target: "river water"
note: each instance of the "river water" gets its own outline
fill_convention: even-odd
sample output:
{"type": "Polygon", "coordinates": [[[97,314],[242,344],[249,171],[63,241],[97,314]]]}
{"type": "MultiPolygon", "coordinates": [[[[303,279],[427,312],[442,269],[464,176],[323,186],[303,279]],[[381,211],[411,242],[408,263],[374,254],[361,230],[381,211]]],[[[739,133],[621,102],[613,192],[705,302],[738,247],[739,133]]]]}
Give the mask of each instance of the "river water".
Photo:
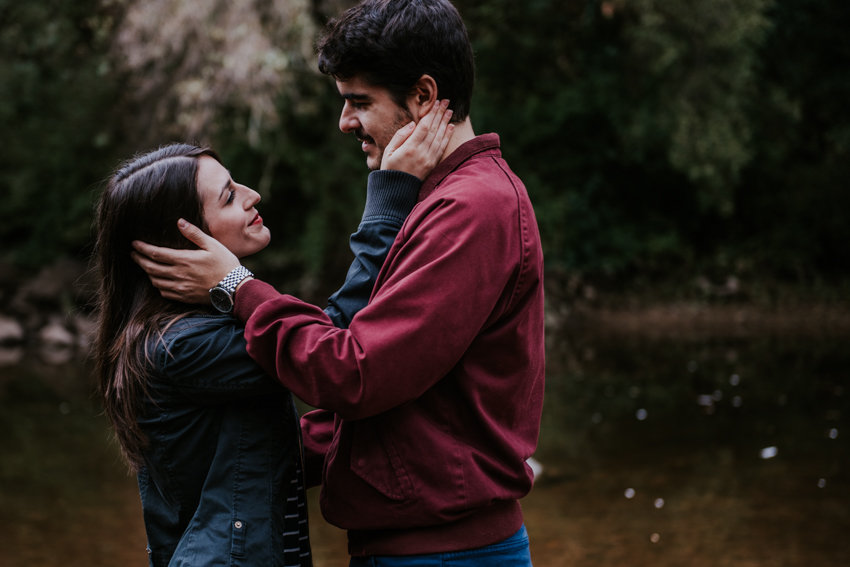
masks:
{"type": "MultiPolygon", "coordinates": [[[[523,505],[535,566],[841,566],[850,565],[850,422],[850,350],[847,336],[806,336],[766,334],[761,336],[646,339],[632,335],[597,335],[553,333],[547,338],[547,381],[544,413],[537,459],[544,469],[523,505]]],[[[145,566],[145,539],[135,481],[124,470],[97,401],[91,396],[91,366],[76,359],[57,366],[29,353],[18,362],[0,352],[0,357],[0,484],[0,564],[4,567],[145,566]]],[[[321,521],[315,488],[310,493],[312,541],[318,567],[346,565],[345,533],[321,521]]]]}

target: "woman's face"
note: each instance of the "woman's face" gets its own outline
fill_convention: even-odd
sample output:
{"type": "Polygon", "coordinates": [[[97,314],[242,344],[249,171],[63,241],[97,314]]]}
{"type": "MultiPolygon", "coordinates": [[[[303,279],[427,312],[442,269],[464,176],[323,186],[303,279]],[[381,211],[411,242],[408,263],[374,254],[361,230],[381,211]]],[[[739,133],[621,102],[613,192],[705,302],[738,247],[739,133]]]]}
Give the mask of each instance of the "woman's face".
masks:
{"type": "Polygon", "coordinates": [[[253,254],[265,248],[270,241],[270,231],[265,226],[255,206],[260,200],[260,195],[251,189],[232,180],[228,171],[212,157],[202,155],[199,159],[198,180],[198,190],[203,204],[205,221],[210,234],[239,258],[253,254]]]}

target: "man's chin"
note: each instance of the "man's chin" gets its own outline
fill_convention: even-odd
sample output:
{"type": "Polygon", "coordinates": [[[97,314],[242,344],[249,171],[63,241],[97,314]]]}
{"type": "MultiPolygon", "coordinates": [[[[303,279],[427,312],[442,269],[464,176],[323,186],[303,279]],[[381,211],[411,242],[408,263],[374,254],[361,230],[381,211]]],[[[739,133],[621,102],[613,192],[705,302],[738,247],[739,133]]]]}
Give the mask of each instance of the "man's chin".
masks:
{"type": "Polygon", "coordinates": [[[382,158],[382,154],[377,156],[367,155],[366,163],[368,168],[373,171],[380,170],[381,166],[382,158]]]}

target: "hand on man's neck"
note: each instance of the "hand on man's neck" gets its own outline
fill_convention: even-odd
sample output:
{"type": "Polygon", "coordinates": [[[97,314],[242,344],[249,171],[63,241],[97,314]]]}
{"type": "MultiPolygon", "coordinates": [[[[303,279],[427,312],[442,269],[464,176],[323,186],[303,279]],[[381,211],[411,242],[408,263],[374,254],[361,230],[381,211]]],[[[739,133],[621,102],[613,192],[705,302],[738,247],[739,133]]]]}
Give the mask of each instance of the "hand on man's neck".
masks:
{"type": "Polygon", "coordinates": [[[470,118],[468,116],[464,121],[456,124],[452,137],[440,161],[440,162],[444,160],[463,144],[475,137],[470,118]]]}

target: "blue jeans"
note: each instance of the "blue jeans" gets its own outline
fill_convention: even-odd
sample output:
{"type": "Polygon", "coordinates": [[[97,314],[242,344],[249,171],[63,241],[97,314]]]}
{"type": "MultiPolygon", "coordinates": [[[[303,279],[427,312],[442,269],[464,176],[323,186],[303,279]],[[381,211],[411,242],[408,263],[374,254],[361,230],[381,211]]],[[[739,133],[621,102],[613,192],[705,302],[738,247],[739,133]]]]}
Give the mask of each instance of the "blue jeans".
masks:
{"type": "Polygon", "coordinates": [[[516,534],[500,542],[484,547],[465,551],[409,556],[377,556],[355,557],[351,558],[349,567],[479,567],[483,566],[492,567],[532,567],[528,536],[524,524],[516,534]]]}

